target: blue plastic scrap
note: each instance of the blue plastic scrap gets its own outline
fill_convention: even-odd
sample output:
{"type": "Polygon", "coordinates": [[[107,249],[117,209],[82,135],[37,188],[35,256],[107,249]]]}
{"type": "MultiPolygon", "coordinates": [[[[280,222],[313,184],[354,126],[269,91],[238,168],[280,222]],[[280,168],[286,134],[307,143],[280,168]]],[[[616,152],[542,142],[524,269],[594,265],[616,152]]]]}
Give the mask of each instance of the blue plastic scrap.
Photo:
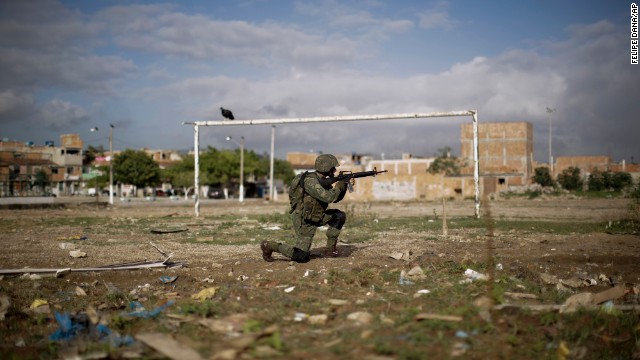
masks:
{"type": "MultiPolygon", "coordinates": [[[[142,318],[153,318],[157,316],[163,311],[170,306],[174,304],[174,301],[168,301],[168,302],[149,311],[145,310],[143,306],[141,310],[137,310],[129,313],[127,314],[130,316],[142,318]]],[[[140,303],[138,302],[133,302],[130,304],[130,308],[131,307],[133,303],[140,303]]],[[[140,306],[142,306],[141,303],[140,306]]]]}
{"type": "Polygon", "coordinates": [[[161,282],[165,284],[171,283],[175,281],[178,277],[179,276],[161,276],[160,279],[161,282]]]}
{"type": "Polygon", "coordinates": [[[77,334],[77,333],[87,328],[81,323],[72,321],[71,317],[67,314],[55,313],[55,318],[60,327],[53,334],[49,336],[49,339],[55,341],[60,341],[62,340],[67,341],[73,339],[77,334]]]}
{"type": "Polygon", "coordinates": [[[67,314],[55,313],[55,317],[60,327],[48,338],[53,341],[71,341],[77,336],[84,334],[101,341],[109,341],[112,345],[117,347],[124,346],[131,346],[135,341],[130,335],[122,336],[118,332],[114,333],[105,325],[101,324],[93,325],[85,314],[80,314],[76,316],[71,316],[67,314]]]}

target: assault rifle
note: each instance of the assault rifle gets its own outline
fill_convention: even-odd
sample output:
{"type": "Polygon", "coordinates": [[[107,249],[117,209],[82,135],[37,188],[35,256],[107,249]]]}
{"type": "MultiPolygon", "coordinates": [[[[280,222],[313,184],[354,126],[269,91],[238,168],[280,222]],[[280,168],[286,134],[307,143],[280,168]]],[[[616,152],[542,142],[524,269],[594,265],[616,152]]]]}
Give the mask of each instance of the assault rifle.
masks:
{"type": "Polygon", "coordinates": [[[340,181],[346,181],[349,191],[349,192],[353,192],[353,187],[350,179],[373,176],[375,177],[378,174],[387,172],[387,170],[379,171],[378,172],[375,167],[372,171],[357,172],[345,171],[341,171],[338,176],[323,178],[319,179],[320,184],[323,186],[328,186],[340,181]]]}

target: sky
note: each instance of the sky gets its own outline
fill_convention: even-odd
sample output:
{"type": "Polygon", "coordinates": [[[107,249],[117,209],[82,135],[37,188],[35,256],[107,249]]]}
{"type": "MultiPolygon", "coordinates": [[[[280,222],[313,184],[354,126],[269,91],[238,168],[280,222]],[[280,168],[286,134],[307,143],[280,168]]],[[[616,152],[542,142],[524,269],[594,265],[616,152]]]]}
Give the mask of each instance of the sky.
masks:
{"type": "MultiPolygon", "coordinates": [[[[610,155],[614,161],[640,161],[640,67],[630,63],[630,2],[591,0],[482,1],[376,0],[236,0],[167,2],[111,0],[0,0],[0,139],[32,141],[39,146],[52,139],[58,146],[60,134],[79,134],[87,145],[108,147],[109,125],[113,124],[113,149],[194,149],[194,127],[183,122],[221,120],[220,107],[231,109],[237,119],[258,119],[438,112],[476,110],[479,123],[525,121],[534,124],[534,159],[545,163],[549,157],[549,133],[551,129],[552,156],[610,155]]],[[[275,156],[284,159],[287,152],[359,153],[392,160],[408,152],[417,157],[432,156],[447,145],[459,154],[461,124],[472,122],[469,117],[276,125],[275,156]]],[[[271,125],[200,127],[200,148],[236,149],[237,145],[225,137],[245,138],[245,148],[261,154],[270,153],[271,125]]]]}

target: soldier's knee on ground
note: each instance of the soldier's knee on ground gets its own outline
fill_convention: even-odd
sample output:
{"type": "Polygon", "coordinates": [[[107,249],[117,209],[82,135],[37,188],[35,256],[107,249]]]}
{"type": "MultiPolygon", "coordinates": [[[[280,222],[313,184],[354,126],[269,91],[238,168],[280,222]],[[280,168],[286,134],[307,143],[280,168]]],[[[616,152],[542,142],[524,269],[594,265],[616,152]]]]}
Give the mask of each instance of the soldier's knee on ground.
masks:
{"type": "Polygon", "coordinates": [[[304,251],[297,248],[293,248],[293,256],[290,258],[294,261],[300,263],[305,263],[309,261],[310,259],[310,252],[304,251]]]}
{"type": "Polygon", "coordinates": [[[342,228],[346,221],[346,214],[341,211],[334,214],[333,213],[332,219],[326,224],[328,225],[335,228],[339,230],[342,228]]]}

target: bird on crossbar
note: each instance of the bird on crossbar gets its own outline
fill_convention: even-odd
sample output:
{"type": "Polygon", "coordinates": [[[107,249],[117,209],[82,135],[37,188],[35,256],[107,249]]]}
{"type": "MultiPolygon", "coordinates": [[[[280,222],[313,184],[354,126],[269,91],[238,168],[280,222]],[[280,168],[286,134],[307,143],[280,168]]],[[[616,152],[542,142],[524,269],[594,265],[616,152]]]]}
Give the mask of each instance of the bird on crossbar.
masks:
{"type": "Polygon", "coordinates": [[[220,107],[221,113],[223,117],[230,120],[234,120],[234,116],[232,112],[229,110],[222,107],[220,107]]]}

